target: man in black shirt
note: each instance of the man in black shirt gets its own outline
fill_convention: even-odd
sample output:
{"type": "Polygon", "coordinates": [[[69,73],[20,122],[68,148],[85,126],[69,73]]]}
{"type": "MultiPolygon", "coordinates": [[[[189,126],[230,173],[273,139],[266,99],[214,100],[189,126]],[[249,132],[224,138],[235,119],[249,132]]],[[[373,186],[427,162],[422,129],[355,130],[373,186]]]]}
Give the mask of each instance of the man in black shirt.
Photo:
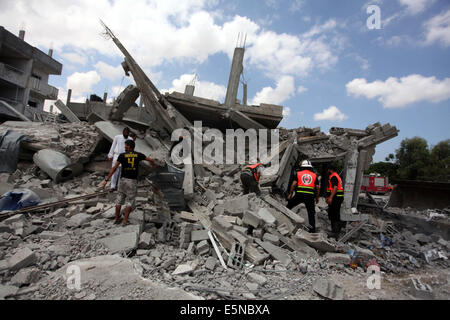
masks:
{"type": "Polygon", "coordinates": [[[332,233],[336,240],[338,239],[340,231],[344,224],[340,221],[340,209],[343,202],[344,196],[342,180],[335,170],[337,168],[333,165],[329,165],[328,172],[329,176],[327,189],[326,202],[329,205],[328,210],[328,215],[331,223],[332,233]]]}
{"type": "Polygon", "coordinates": [[[119,218],[120,218],[121,206],[125,203],[125,199],[127,200],[126,205],[123,222],[124,225],[128,224],[128,218],[134,206],[135,199],[137,192],[137,181],[139,170],[139,162],[145,160],[150,162],[154,168],[156,165],[154,160],[149,157],[147,157],[143,154],[138,152],[134,152],[135,144],[134,140],[127,140],[125,143],[125,153],[121,153],[118,158],[117,161],[111,170],[104,182],[102,187],[105,188],[107,182],[111,177],[119,166],[122,165],[121,178],[119,183],[115,217],[114,223],[116,224],[120,223],[119,218]]]}

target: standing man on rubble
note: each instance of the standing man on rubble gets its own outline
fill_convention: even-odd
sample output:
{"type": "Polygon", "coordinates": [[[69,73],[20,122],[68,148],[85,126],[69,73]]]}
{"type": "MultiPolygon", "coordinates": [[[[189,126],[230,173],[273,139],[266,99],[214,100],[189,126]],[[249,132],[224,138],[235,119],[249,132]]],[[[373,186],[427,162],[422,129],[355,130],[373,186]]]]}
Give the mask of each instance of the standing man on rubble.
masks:
{"type": "Polygon", "coordinates": [[[261,192],[259,188],[259,180],[263,170],[264,166],[262,163],[255,163],[257,164],[250,165],[245,167],[242,172],[240,177],[241,179],[243,189],[243,193],[244,195],[250,193],[255,193],[259,196],[261,192]]]}
{"type": "MultiPolygon", "coordinates": [[[[112,162],[112,168],[116,164],[118,158],[121,153],[125,152],[125,141],[132,139],[129,137],[130,129],[127,127],[123,129],[123,133],[114,137],[110,150],[108,154],[108,160],[112,162]]],[[[112,190],[116,190],[120,177],[121,167],[116,171],[112,177],[110,186],[112,190]]]]}
{"type": "Polygon", "coordinates": [[[344,193],[343,189],[342,180],[336,171],[336,166],[333,164],[328,167],[328,172],[329,176],[327,189],[326,202],[329,205],[328,210],[328,216],[330,220],[333,235],[337,240],[342,227],[342,223],[340,219],[340,209],[343,202],[344,197],[344,193]]]}
{"type": "Polygon", "coordinates": [[[120,154],[117,160],[103,183],[102,188],[105,188],[107,182],[120,166],[122,166],[121,177],[119,182],[115,216],[114,224],[120,223],[120,218],[121,206],[125,203],[125,199],[127,200],[124,215],[123,223],[124,225],[128,224],[128,218],[135,204],[135,199],[137,192],[137,182],[139,170],[139,163],[144,160],[149,161],[153,167],[157,167],[155,161],[141,153],[134,151],[135,143],[133,140],[125,140],[125,152],[120,154]]]}
{"type": "Polygon", "coordinates": [[[304,160],[301,165],[300,170],[295,174],[293,182],[291,186],[290,191],[288,198],[289,201],[287,206],[288,210],[293,208],[301,203],[305,204],[308,214],[308,220],[310,227],[308,232],[314,233],[316,232],[315,225],[315,204],[317,204],[319,200],[319,195],[320,189],[317,175],[312,171],[313,168],[309,160],[304,160]],[[295,191],[295,195],[293,196],[294,191],[295,191]]]}

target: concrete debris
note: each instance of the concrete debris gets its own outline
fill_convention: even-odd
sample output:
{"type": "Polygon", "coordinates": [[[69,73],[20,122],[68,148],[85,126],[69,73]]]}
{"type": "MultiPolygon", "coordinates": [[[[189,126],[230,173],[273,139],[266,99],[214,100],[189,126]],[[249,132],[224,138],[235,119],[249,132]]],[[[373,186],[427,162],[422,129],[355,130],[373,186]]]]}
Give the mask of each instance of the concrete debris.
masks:
{"type": "Polygon", "coordinates": [[[433,291],[431,287],[427,284],[422,283],[419,279],[415,277],[411,277],[411,281],[412,287],[410,291],[411,294],[416,298],[423,300],[432,300],[434,297],[433,291]]]}
{"type": "Polygon", "coordinates": [[[343,300],[344,298],[344,289],[340,286],[339,286],[331,280],[322,279],[318,279],[314,282],[313,286],[313,290],[321,296],[332,300],[343,300]]]}
{"type": "MultiPolygon", "coordinates": [[[[11,130],[23,135],[16,172],[0,175],[0,188],[5,192],[17,188],[28,188],[41,198],[41,205],[33,209],[0,213],[0,272],[4,280],[0,286],[0,298],[29,299],[105,299],[170,298],[193,299],[199,298],[175,286],[194,291],[204,298],[262,299],[275,297],[314,298],[314,292],[328,299],[339,300],[344,298],[344,289],[333,281],[335,275],[358,277],[371,265],[379,265],[384,275],[410,273],[424,267],[448,269],[449,232],[448,209],[417,210],[386,207],[387,199],[377,201],[375,195],[366,203],[359,193],[363,173],[371,162],[376,145],[398,135],[398,130],[389,124],[375,123],[362,130],[346,128],[331,128],[327,135],[318,128],[279,129],[280,144],[263,163],[279,156],[279,167],[266,167],[259,183],[262,194],[243,194],[240,181],[243,164],[172,164],[170,151],[172,133],[179,128],[197,137],[193,122],[202,119],[205,133],[208,129],[251,128],[276,128],[282,119],[282,107],[272,105],[248,106],[236,100],[244,50],[238,50],[233,65],[225,103],[197,97],[193,85],[183,93],[161,94],[123,45],[105,25],[108,34],[124,55],[122,66],[126,74],[132,75],[136,85],[128,86],[111,105],[106,100],[78,103],[69,101],[56,103],[70,123],[59,123],[7,121],[0,125],[0,132],[11,130]],[[326,236],[331,224],[326,215],[326,205],[323,198],[316,207],[316,234],[306,232],[308,215],[304,205],[288,210],[286,198],[293,175],[304,158],[310,160],[320,177],[323,196],[327,164],[342,159],[344,163],[345,196],[341,211],[342,220],[347,222],[344,239],[337,242],[326,236]],[[130,216],[130,226],[114,225],[116,192],[78,199],[90,194],[95,194],[111,167],[106,154],[115,135],[121,134],[126,125],[137,135],[135,150],[155,159],[159,167],[153,168],[146,162],[142,162],[135,206],[130,216]],[[68,267],[74,263],[81,267],[87,287],[78,292],[69,292],[63,278],[68,267]],[[138,107],[135,102],[139,96],[142,104],[138,107]],[[296,292],[290,290],[296,281],[296,292]]],[[[431,287],[413,279],[412,297],[427,298],[432,296],[431,287]]],[[[264,138],[257,135],[255,143],[264,138]]],[[[193,153],[187,156],[195,161],[193,153]]]]}

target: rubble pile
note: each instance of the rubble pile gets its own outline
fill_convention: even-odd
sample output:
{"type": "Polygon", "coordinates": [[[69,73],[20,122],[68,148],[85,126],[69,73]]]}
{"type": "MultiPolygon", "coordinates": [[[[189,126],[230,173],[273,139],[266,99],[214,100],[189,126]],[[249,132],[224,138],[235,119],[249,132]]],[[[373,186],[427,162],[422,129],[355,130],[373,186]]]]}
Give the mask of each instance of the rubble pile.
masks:
{"type": "MultiPolygon", "coordinates": [[[[413,270],[448,269],[449,238],[427,232],[412,232],[380,210],[366,214],[357,210],[362,173],[371,161],[376,145],[397,135],[398,130],[389,124],[374,123],[364,130],[332,128],[327,135],[318,128],[280,129],[280,144],[276,150],[271,150],[265,164],[277,156],[280,160],[278,170],[269,167],[260,177],[261,194],[243,194],[240,177],[244,165],[195,164],[185,163],[177,169],[169,163],[172,131],[183,128],[195,136],[193,127],[194,115],[182,110],[187,101],[196,107],[195,97],[176,93],[176,106],[170,95],[162,96],[110,29],[105,26],[109,35],[125,56],[124,71],[133,75],[137,87],[128,87],[111,112],[109,122],[100,114],[89,117],[91,125],[79,121],[74,113],[70,113],[71,124],[6,122],[0,126],[0,131],[12,130],[25,134],[16,171],[1,174],[2,194],[16,188],[30,189],[38,195],[41,202],[36,206],[0,212],[0,298],[19,299],[137,299],[175,297],[182,299],[289,299],[310,298],[343,299],[351,294],[335,280],[341,276],[351,276],[365,284],[369,266],[379,266],[384,274],[399,274],[413,270]],[[324,199],[317,206],[317,233],[308,233],[307,214],[304,204],[289,210],[285,199],[295,168],[302,159],[308,159],[316,165],[326,164],[338,160],[344,160],[344,202],[341,212],[342,220],[347,222],[345,233],[338,241],[328,237],[329,223],[324,199]],[[111,167],[106,156],[112,139],[128,125],[138,134],[135,150],[157,159],[159,168],[142,170],[135,207],[131,214],[128,226],[114,225],[115,207],[115,192],[100,191],[100,185],[111,167]],[[159,187],[149,179],[148,173],[163,174],[170,178],[182,174],[182,200],[174,204],[173,197],[177,190],[159,187]],[[151,122],[123,117],[137,98],[138,91],[151,122]],[[54,168],[50,161],[35,159],[41,150],[50,150],[67,156],[67,166],[54,168]],[[79,289],[74,290],[68,284],[70,266],[78,266],[87,276],[79,289]],[[59,173],[70,167],[71,171],[58,181],[59,173]]],[[[262,119],[271,126],[280,122],[279,115],[256,113],[244,106],[227,108],[222,105],[206,115],[214,123],[247,129],[261,129],[266,127],[254,119],[262,119]]],[[[416,281],[410,286],[417,288],[430,291],[426,285],[416,281]]],[[[262,104],[262,108],[277,113],[279,108],[262,104]]],[[[62,111],[69,112],[70,108],[59,101],[62,111]]],[[[212,102],[204,99],[203,103],[213,110],[212,102]]]]}

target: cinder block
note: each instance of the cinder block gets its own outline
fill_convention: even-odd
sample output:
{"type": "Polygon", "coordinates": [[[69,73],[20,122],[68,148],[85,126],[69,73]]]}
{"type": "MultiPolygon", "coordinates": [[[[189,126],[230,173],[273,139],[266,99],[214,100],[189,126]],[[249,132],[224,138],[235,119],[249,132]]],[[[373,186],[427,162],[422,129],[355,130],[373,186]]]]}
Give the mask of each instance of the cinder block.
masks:
{"type": "Polygon", "coordinates": [[[244,213],[243,219],[243,224],[252,226],[255,228],[259,228],[257,227],[261,224],[261,220],[262,221],[258,215],[251,211],[246,210],[244,213]]]}

